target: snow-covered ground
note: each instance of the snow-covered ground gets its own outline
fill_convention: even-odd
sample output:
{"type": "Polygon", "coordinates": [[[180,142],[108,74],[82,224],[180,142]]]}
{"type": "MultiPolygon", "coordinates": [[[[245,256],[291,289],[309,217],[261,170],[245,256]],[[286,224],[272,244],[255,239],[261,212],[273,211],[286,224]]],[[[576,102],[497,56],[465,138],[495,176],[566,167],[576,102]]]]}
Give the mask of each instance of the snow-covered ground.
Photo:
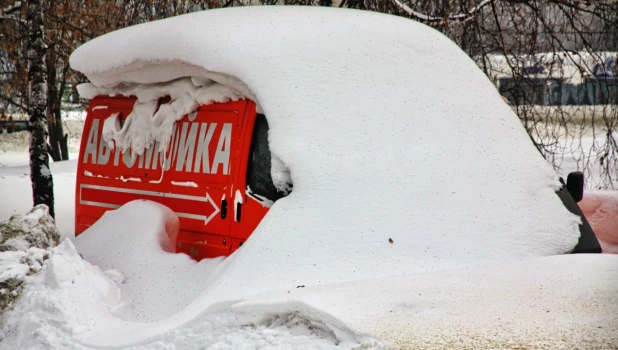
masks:
{"type": "MultiPolygon", "coordinates": [[[[311,288],[290,287],[276,293],[269,293],[221,304],[203,311],[193,320],[153,338],[146,337],[130,349],[196,348],[200,344],[209,349],[320,349],[351,348],[359,344],[389,344],[406,349],[481,348],[609,349],[618,345],[618,307],[615,302],[618,261],[612,256],[560,256],[529,261],[457,271],[393,277],[311,288]]],[[[0,344],[0,349],[91,349],[95,344],[112,343],[111,339],[80,341],[90,325],[100,330],[113,325],[113,316],[133,321],[168,317],[181,308],[192,305],[213,268],[220,264],[220,259],[197,264],[187,257],[166,253],[160,246],[161,223],[155,227],[145,228],[143,223],[161,220],[166,209],[147,203],[135,203],[107,216],[92,235],[101,234],[103,238],[82,241],[83,254],[99,248],[107,253],[88,263],[80,258],[69,241],[56,250],[56,259],[47,264],[45,275],[31,280],[33,287],[23,298],[28,301],[15,311],[25,316],[5,328],[12,331],[0,344]]],[[[74,176],[75,162],[51,164],[56,186],[57,223],[63,236],[71,236],[73,231],[74,176]]],[[[30,203],[27,167],[9,168],[0,168],[0,193],[11,193],[13,200],[0,206],[0,221],[15,213],[26,213],[30,203]]],[[[120,344],[125,333],[117,329],[103,331],[101,336],[115,336],[120,344]]]]}
{"type": "MultiPolygon", "coordinates": [[[[0,193],[2,197],[0,208],[0,220],[7,220],[11,215],[27,213],[33,206],[31,183],[29,176],[30,172],[28,164],[28,153],[9,153],[5,159],[5,155],[0,154],[0,162],[6,161],[6,163],[12,162],[20,166],[6,167],[0,168],[0,193]]],[[[51,163],[50,166],[54,181],[54,186],[55,202],[58,209],[56,213],[56,223],[60,231],[64,237],[74,237],[74,210],[75,180],[76,160],[71,160],[65,162],[51,163]]]]}
{"type": "Polygon", "coordinates": [[[618,344],[618,308],[615,302],[618,285],[612,282],[618,273],[618,259],[612,255],[596,255],[559,256],[459,270],[373,279],[315,287],[291,286],[280,291],[230,300],[207,307],[196,299],[208,283],[209,276],[221,263],[220,259],[195,263],[186,256],[167,253],[165,228],[167,221],[175,219],[169,209],[150,202],[134,202],[108,215],[91,231],[92,239],[82,240],[78,251],[68,239],[54,250],[42,273],[28,278],[28,288],[17,308],[10,315],[1,335],[0,349],[82,349],[105,348],[148,349],[193,348],[224,349],[373,349],[392,347],[407,349],[481,348],[588,349],[610,349],[618,344]],[[152,326],[168,328],[158,335],[132,334],[134,323],[156,318],[165,320],[152,326]],[[196,317],[181,325],[170,315],[184,307],[200,308],[196,317]],[[78,252],[88,255],[97,249],[104,251],[96,261],[83,261],[78,252]]]}
{"type": "MultiPolygon", "coordinates": [[[[0,205],[0,220],[6,220],[10,216],[16,214],[24,214],[32,208],[32,192],[29,180],[29,134],[23,131],[9,134],[5,133],[0,134],[0,194],[4,199],[0,205]]],[[[68,135],[69,157],[70,161],[54,163],[50,158],[50,166],[54,179],[54,192],[56,196],[56,202],[59,208],[57,215],[57,224],[64,237],[74,237],[74,210],[72,206],[74,202],[76,160],[78,156],[85,116],[85,111],[71,111],[62,113],[64,120],[64,132],[68,135]]]]}
{"type": "MultiPolygon", "coordinates": [[[[271,150],[289,170],[295,186],[291,195],[275,203],[249,240],[229,258],[197,261],[171,252],[169,237],[178,227],[178,217],[168,208],[151,202],[135,201],[109,213],[74,240],[66,227],[65,241],[48,253],[40,272],[25,276],[24,294],[4,321],[0,345],[2,349],[58,349],[119,348],[148,349],[325,348],[366,349],[390,347],[413,348],[610,348],[618,346],[618,306],[615,301],[618,255],[561,255],[573,248],[578,239],[577,218],[566,211],[554,193],[557,187],[556,174],[531,144],[515,115],[470,59],[444,36],[415,22],[374,13],[331,9],[270,7],[210,11],[139,26],[90,41],[71,57],[72,67],[85,73],[97,88],[112,88],[118,84],[155,84],[180,78],[210,79],[254,98],[269,120],[271,150]]],[[[53,164],[59,227],[72,225],[75,163],[53,164]]],[[[1,168],[0,193],[25,197],[29,182],[24,167],[1,168]]],[[[27,204],[2,201],[0,220],[27,204]]]]}
{"type": "MultiPolygon", "coordinates": [[[[618,261],[612,257],[561,256],[516,263],[450,272],[432,273],[384,278],[312,288],[292,286],[279,292],[248,297],[206,308],[190,321],[153,338],[146,336],[138,343],[133,343],[131,349],[166,349],[174,346],[192,348],[200,344],[213,349],[269,348],[274,349],[316,349],[349,348],[365,343],[368,349],[385,343],[404,348],[510,348],[521,347],[555,349],[583,348],[602,349],[615,347],[618,342],[618,307],[615,302],[618,261]]],[[[87,262],[78,257],[69,241],[57,249],[55,261],[49,263],[44,277],[32,278],[33,289],[22,297],[28,301],[15,311],[27,315],[5,329],[12,330],[0,344],[0,349],[89,349],[97,344],[124,343],[122,327],[109,329],[120,319],[138,321],[167,318],[184,307],[202,307],[195,301],[211,273],[221,263],[220,259],[197,264],[186,257],[166,253],[160,246],[159,231],[164,225],[146,228],[139,225],[160,220],[163,209],[150,204],[138,205],[134,204],[106,217],[100,229],[89,233],[103,238],[80,241],[81,254],[88,254],[99,248],[106,252],[96,260],[87,262]],[[89,324],[100,331],[88,334],[89,324]],[[139,220],[130,220],[139,212],[139,220]]],[[[27,152],[0,153],[0,162],[16,166],[0,168],[0,193],[11,199],[0,204],[0,221],[12,215],[25,213],[31,208],[30,187],[27,152]]],[[[57,224],[63,237],[72,237],[74,230],[74,193],[76,160],[50,164],[55,182],[57,224]]]]}

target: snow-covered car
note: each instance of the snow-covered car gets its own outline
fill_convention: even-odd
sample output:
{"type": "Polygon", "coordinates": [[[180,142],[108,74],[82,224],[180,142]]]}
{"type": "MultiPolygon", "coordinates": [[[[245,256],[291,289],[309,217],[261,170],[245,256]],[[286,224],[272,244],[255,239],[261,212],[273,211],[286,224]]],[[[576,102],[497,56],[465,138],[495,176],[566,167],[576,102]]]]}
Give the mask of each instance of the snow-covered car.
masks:
{"type": "MultiPolygon", "coordinates": [[[[566,185],[533,145],[516,115],[476,64],[449,39],[429,27],[407,19],[363,11],[299,7],[249,7],[206,11],[135,26],[88,41],[71,55],[70,65],[87,76],[91,83],[79,86],[80,95],[92,99],[79,161],[76,199],[77,251],[65,241],[37,282],[37,289],[16,312],[35,316],[11,319],[15,328],[32,329],[43,339],[81,346],[155,348],[175,345],[250,348],[279,345],[276,334],[321,334],[333,348],[379,348],[391,342],[404,348],[483,347],[539,347],[554,343],[566,347],[600,339],[605,346],[618,338],[618,330],[608,327],[618,320],[610,297],[591,299],[618,291],[606,283],[615,272],[616,256],[601,254],[567,254],[579,250],[599,251],[583,217],[573,214],[581,184],[575,173],[566,185]],[[195,260],[177,252],[185,230],[207,242],[224,237],[207,230],[209,224],[225,225],[235,252],[227,257],[195,260]],[[247,180],[252,159],[258,159],[261,177],[254,188],[247,180]],[[249,203],[259,204],[278,199],[265,213],[248,215],[249,203]],[[253,156],[250,140],[262,139],[260,151],[271,157],[253,156]],[[256,218],[252,230],[238,231],[248,217],[256,218]],[[271,182],[270,194],[256,192],[257,187],[271,182]],[[269,128],[244,127],[261,119],[269,128]],[[192,200],[192,205],[177,204],[173,200],[192,200]],[[233,236],[238,232],[251,233],[250,237],[233,236]]],[[[36,342],[22,335],[20,342],[36,342]]]]}

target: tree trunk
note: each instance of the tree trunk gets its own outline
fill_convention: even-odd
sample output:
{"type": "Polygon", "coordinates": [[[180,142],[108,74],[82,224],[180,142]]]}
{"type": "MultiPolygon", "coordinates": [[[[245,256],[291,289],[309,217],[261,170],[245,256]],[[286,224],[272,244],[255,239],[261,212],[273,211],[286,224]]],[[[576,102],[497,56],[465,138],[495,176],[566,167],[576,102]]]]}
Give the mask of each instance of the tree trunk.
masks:
{"type": "Polygon", "coordinates": [[[28,74],[30,117],[30,144],[29,148],[30,158],[30,174],[32,185],[34,205],[43,204],[48,205],[50,215],[54,217],[53,179],[49,167],[49,156],[47,150],[47,125],[46,112],[47,98],[45,76],[45,45],[43,41],[43,0],[29,0],[27,4],[28,36],[28,74]]]}
{"type": "Polygon", "coordinates": [[[49,140],[51,148],[51,155],[54,161],[68,160],[68,153],[67,140],[64,134],[61,116],[61,106],[62,86],[59,91],[57,83],[56,54],[53,50],[49,50],[45,57],[47,73],[47,108],[49,140]]]}
{"type": "Polygon", "coordinates": [[[67,73],[70,67],[67,62],[64,67],[61,77],[62,77],[60,87],[57,92],[56,97],[58,102],[55,109],[53,111],[53,117],[58,128],[56,129],[58,141],[60,146],[60,155],[62,160],[69,160],[68,141],[68,134],[65,134],[63,128],[61,116],[61,110],[62,98],[63,92],[66,86],[66,81],[67,73]]]}
{"type": "Polygon", "coordinates": [[[55,121],[53,117],[53,113],[56,101],[55,97],[56,95],[56,71],[55,62],[53,62],[53,49],[45,55],[46,72],[47,96],[46,113],[48,136],[49,134],[49,144],[51,149],[50,156],[55,161],[61,161],[59,145],[57,139],[57,135],[55,121]]]}

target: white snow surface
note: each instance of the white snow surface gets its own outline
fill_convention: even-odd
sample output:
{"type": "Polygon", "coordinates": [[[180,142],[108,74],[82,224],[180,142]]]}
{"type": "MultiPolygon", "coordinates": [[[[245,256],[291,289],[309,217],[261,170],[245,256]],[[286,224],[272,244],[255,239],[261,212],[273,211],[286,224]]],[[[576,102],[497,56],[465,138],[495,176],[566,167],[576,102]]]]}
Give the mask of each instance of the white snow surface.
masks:
{"type": "Polygon", "coordinates": [[[282,192],[287,195],[291,192],[293,183],[291,177],[289,169],[286,166],[275,154],[271,154],[271,176],[273,184],[278,191],[282,192]]]}
{"type": "Polygon", "coordinates": [[[212,271],[223,259],[209,259],[197,263],[186,255],[170,253],[171,248],[168,233],[178,229],[178,218],[169,208],[153,202],[139,200],[131,202],[117,210],[109,212],[91,228],[75,240],[78,250],[69,238],[56,248],[49,250],[31,248],[25,252],[0,253],[0,274],[2,278],[16,276],[26,280],[25,289],[19,303],[7,316],[0,333],[0,349],[92,349],[112,343],[116,345],[132,341],[133,349],[165,349],[181,344],[193,348],[225,349],[254,348],[288,349],[292,348],[319,349],[349,349],[364,343],[369,349],[379,342],[375,338],[356,334],[340,322],[332,319],[327,323],[306,308],[280,307],[281,312],[266,312],[238,311],[222,305],[216,311],[205,313],[184,327],[176,329],[169,324],[166,334],[155,338],[131,335],[131,341],[124,337],[127,330],[140,331],[139,324],[156,319],[162,319],[190,304],[207,284],[209,278],[217,273],[212,271]],[[95,331],[106,335],[107,339],[92,339],[91,334],[95,331]],[[30,267],[42,271],[32,276],[25,276],[30,267]],[[41,263],[43,254],[49,254],[49,259],[41,263]],[[128,329],[118,330],[119,321],[128,329]],[[37,261],[30,263],[26,258],[37,261]]]}
{"type": "Polygon", "coordinates": [[[213,261],[193,262],[189,257],[164,252],[169,248],[165,232],[174,229],[175,215],[166,207],[149,201],[135,201],[105,215],[103,219],[77,240],[78,251],[69,239],[47,253],[51,256],[44,262],[40,273],[26,277],[27,285],[20,303],[8,316],[0,334],[0,349],[90,349],[99,348],[158,349],[191,348],[222,349],[375,349],[387,347],[435,349],[456,348],[537,348],[541,349],[612,348],[618,343],[618,306],[615,302],[618,284],[612,282],[618,273],[618,255],[587,255],[553,256],[465,269],[414,274],[310,287],[299,286],[218,303],[207,308],[194,301],[195,294],[207,285],[209,278],[225,271],[213,261]],[[181,325],[175,317],[149,325],[163,330],[158,336],[134,321],[125,321],[119,330],[119,319],[146,319],[156,313],[172,312],[181,305],[175,303],[187,304],[189,308],[203,308],[195,318],[181,325]],[[132,235],[126,245],[116,243],[132,235]],[[106,252],[105,256],[96,253],[97,248],[106,252]],[[107,269],[111,264],[119,269],[107,269]]]}
{"type": "Polygon", "coordinates": [[[117,285],[96,267],[82,260],[71,241],[65,237],[65,241],[51,251],[51,256],[46,260],[40,273],[26,277],[26,286],[19,303],[8,315],[2,330],[2,349],[63,348],[63,343],[70,342],[71,338],[113,317],[112,312],[123,305],[123,298],[117,285]]]}
{"type": "Polygon", "coordinates": [[[229,297],[302,283],[314,284],[443,269],[563,253],[573,248],[578,239],[577,218],[566,211],[555,194],[557,175],[532,145],[523,127],[487,78],[457,46],[435,30],[413,21],[381,14],[336,9],[254,7],[201,12],[137,26],[105,35],[81,46],[71,57],[71,66],[87,75],[93,84],[105,88],[130,83],[151,84],[185,77],[209,78],[255,97],[268,117],[270,149],[288,168],[295,187],[291,195],[277,202],[243,249],[229,260],[226,275],[213,283],[207,295],[229,297]],[[388,237],[398,243],[389,245],[388,237]]]}
{"type": "MultiPolygon", "coordinates": [[[[269,120],[270,149],[288,170],[294,185],[293,193],[276,203],[248,241],[234,255],[217,264],[217,259],[194,264],[188,258],[165,253],[165,230],[174,217],[156,204],[129,205],[107,215],[76,242],[88,263],[76,264],[79,254],[65,241],[44,274],[33,276],[32,294],[19,305],[11,321],[22,335],[10,339],[35,345],[56,339],[57,348],[70,341],[99,347],[137,345],[152,341],[162,346],[187,339],[186,327],[194,327],[193,337],[211,328],[214,345],[228,334],[217,327],[217,315],[234,318],[248,309],[230,307],[253,294],[346,282],[371,285],[373,299],[380,290],[387,300],[401,300],[411,286],[396,294],[396,284],[380,282],[392,276],[421,276],[415,284],[435,283],[435,289],[447,292],[459,286],[451,276],[460,276],[468,282],[456,290],[469,294],[471,304],[487,292],[472,288],[480,283],[489,289],[493,282],[474,269],[481,264],[499,275],[507,263],[515,271],[537,271],[518,267],[521,260],[535,258],[531,264],[545,269],[542,257],[571,251],[578,239],[577,218],[566,211],[555,194],[557,175],[532,145],[517,118],[482,72],[454,43],[428,27],[409,20],[376,13],[322,8],[254,7],[206,11],[137,26],[109,34],[86,43],[71,56],[71,67],[84,73],[97,88],[116,88],[133,84],[159,84],[189,77],[194,81],[210,79],[256,101],[269,120]],[[45,319],[38,344],[30,332],[45,319]],[[28,314],[40,317],[30,323],[28,314]],[[177,286],[165,279],[176,278],[177,286]]],[[[299,311],[303,319],[318,320],[335,342],[365,343],[379,319],[364,313],[364,305],[351,297],[341,306],[357,316],[338,312],[331,304],[281,300],[274,315],[283,319],[299,311]],[[351,331],[345,324],[354,321],[359,327],[351,331]]],[[[577,256],[558,262],[546,282],[553,291],[565,287],[561,274],[569,274],[571,264],[600,268],[604,276],[616,272],[609,267],[615,257],[598,266],[596,257],[577,256]]],[[[519,280],[506,278],[504,289],[521,284],[523,297],[535,292],[523,275],[519,280]]],[[[577,309],[565,323],[591,316],[591,309],[577,309]]],[[[613,293],[613,287],[595,280],[590,291],[613,293]]],[[[462,314],[479,323],[472,310],[461,308],[462,314]]],[[[573,291],[589,290],[584,282],[575,282],[573,291]]],[[[144,127],[156,137],[166,130],[144,127]]],[[[617,314],[606,303],[607,316],[617,314]]],[[[546,326],[551,322],[541,317],[537,321],[546,326]]]]}
{"type": "MultiPolygon", "coordinates": [[[[77,163],[74,159],[69,161],[55,162],[50,163],[50,169],[53,175],[56,212],[55,224],[60,232],[61,237],[73,238],[75,230],[75,190],[76,168],[77,163]]],[[[8,220],[12,215],[21,215],[31,210],[33,206],[32,191],[32,186],[29,175],[30,171],[29,167],[27,166],[4,167],[0,167],[0,195],[3,197],[0,200],[0,221],[8,220]]],[[[24,153],[20,153],[18,158],[22,158],[16,164],[28,163],[28,151],[24,153]]],[[[3,155],[0,155],[0,163],[4,160],[3,155]]]]}
{"type": "Polygon", "coordinates": [[[205,280],[209,277],[211,270],[221,262],[223,258],[205,259],[198,263],[187,255],[174,253],[174,249],[168,237],[168,231],[175,236],[179,225],[177,216],[168,208],[154,202],[140,200],[128,203],[119,210],[107,213],[89,229],[74,240],[79,251],[87,261],[105,270],[119,269],[125,280],[121,288],[131,300],[131,308],[119,316],[124,319],[146,322],[163,319],[184,308],[192,300],[196,298],[205,286],[205,280]]]}
{"type": "Polygon", "coordinates": [[[284,310],[292,305],[305,310],[316,308],[328,311],[329,317],[343,320],[350,329],[371,334],[382,339],[386,339],[400,349],[615,349],[618,345],[618,305],[615,298],[618,293],[618,255],[585,254],[547,257],[512,263],[503,263],[468,269],[435,272],[359,281],[263,294],[232,305],[232,310],[260,312],[284,310]]]}

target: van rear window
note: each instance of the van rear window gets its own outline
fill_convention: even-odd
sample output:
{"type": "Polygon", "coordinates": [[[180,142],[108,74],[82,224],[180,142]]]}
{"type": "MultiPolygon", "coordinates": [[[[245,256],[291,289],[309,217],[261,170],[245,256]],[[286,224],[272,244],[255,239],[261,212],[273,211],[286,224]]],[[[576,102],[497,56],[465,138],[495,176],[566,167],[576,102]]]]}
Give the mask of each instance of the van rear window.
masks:
{"type": "MultiPolygon", "coordinates": [[[[265,198],[273,202],[283,197],[287,196],[289,192],[278,191],[273,182],[271,170],[271,155],[268,140],[268,133],[269,127],[265,116],[261,114],[257,114],[252,138],[247,173],[247,183],[252,193],[265,198]]],[[[293,186],[290,184],[290,188],[293,186]]]]}

